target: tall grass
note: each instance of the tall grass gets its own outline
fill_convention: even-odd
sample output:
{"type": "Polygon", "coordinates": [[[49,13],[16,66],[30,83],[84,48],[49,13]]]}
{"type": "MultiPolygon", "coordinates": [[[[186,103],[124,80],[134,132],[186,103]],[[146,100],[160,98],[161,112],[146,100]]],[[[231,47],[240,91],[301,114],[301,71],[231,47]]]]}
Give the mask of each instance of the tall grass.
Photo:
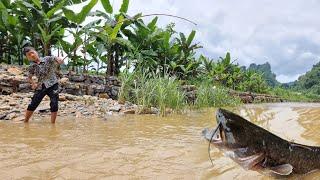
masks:
{"type": "Polygon", "coordinates": [[[197,108],[215,107],[228,106],[235,106],[241,104],[241,102],[240,98],[231,96],[228,91],[228,90],[222,87],[217,86],[213,86],[212,83],[206,82],[202,82],[204,83],[198,84],[197,97],[194,106],[197,108]]]}
{"type": "Polygon", "coordinates": [[[145,73],[133,74],[126,72],[121,75],[120,79],[122,83],[122,86],[119,93],[119,100],[127,100],[139,105],[140,105],[141,110],[153,107],[157,107],[160,111],[161,115],[165,115],[167,109],[178,111],[182,109],[186,106],[186,99],[184,94],[180,87],[179,81],[173,77],[167,76],[162,77],[145,73]]]}
{"type": "Polygon", "coordinates": [[[157,75],[144,73],[135,73],[123,72],[120,77],[122,84],[119,94],[119,100],[123,101],[126,100],[139,105],[141,111],[155,107],[159,109],[161,115],[165,115],[167,110],[169,109],[174,111],[178,111],[182,110],[188,106],[192,107],[201,108],[211,107],[230,106],[235,106],[241,104],[240,98],[230,96],[227,89],[220,87],[216,87],[211,83],[206,81],[198,82],[197,86],[198,88],[196,92],[196,99],[194,104],[187,104],[187,98],[184,92],[181,87],[180,81],[171,76],[167,75],[163,77],[157,75]]]}
{"type": "Polygon", "coordinates": [[[174,110],[179,110],[184,108],[186,104],[186,97],[184,93],[180,88],[180,84],[179,83],[176,79],[172,77],[167,76],[165,77],[161,77],[153,79],[150,79],[152,84],[155,86],[154,93],[154,104],[156,104],[160,110],[161,114],[165,112],[167,108],[170,108],[174,110]]]}
{"type": "Polygon", "coordinates": [[[132,85],[135,77],[133,73],[131,73],[127,70],[126,70],[120,74],[119,79],[121,83],[121,86],[118,95],[118,100],[122,102],[126,101],[131,101],[131,97],[130,90],[132,89],[132,85]]]}

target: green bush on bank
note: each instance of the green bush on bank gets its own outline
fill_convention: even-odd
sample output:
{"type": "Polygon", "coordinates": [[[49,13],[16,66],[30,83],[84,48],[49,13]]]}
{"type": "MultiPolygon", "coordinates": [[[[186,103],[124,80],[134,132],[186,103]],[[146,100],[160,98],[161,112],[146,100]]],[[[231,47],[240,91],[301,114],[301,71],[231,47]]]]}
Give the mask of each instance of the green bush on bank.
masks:
{"type": "Polygon", "coordinates": [[[241,104],[241,102],[240,98],[230,96],[230,95],[227,89],[222,87],[217,86],[213,86],[209,83],[204,82],[206,83],[203,83],[199,84],[197,92],[197,97],[194,105],[198,108],[212,107],[231,106],[235,106],[241,104]]]}
{"type": "Polygon", "coordinates": [[[170,109],[174,111],[180,111],[188,107],[195,108],[215,107],[222,106],[234,106],[240,104],[240,98],[235,98],[229,95],[228,90],[222,87],[217,87],[210,83],[205,81],[201,82],[198,82],[196,94],[196,99],[194,104],[187,104],[187,98],[184,91],[181,88],[181,83],[182,82],[171,76],[166,75],[163,77],[156,75],[152,75],[144,73],[130,73],[125,71],[121,74],[120,79],[122,84],[119,94],[119,101],[129,101],[139,105],[142,109],[145,108],[155,107],[159,108],[161,114],[164,115],[167,109],[170,109]]]}
{"type": "Polygon", "coordinates": [[[278,96],[283,98],[287,100],[287,101],[298,102],[307,102],[320,101],[320,96],[316,94],[309,92],[299,92],[287,89],[285,89],[280,87],[276,87],[271,89],[269,89],[269,94],[278,96]]]}
{"type": "Polygon", "coordinates": [[[135,73],[123,72],[120,77],[122,84],[119,95],[119,100],[123,101],[124,100],[130,101],[141,106],[141,108],[145,108],[156,107],[160,109],[160,113],[164,114],[167,108],[178,111],[183,109],[186,105],[186,100],[184,92],[181,90],[179,81],[173,77],[167,76],[162,77],[154,75],[149,75],[145,73],[135,73]]]}

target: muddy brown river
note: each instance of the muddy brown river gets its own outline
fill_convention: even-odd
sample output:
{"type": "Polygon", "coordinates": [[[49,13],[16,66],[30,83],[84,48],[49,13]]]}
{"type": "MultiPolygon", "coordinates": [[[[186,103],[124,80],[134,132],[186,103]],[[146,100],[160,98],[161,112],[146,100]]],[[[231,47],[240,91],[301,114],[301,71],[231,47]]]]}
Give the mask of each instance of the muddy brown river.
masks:
{"type": "MultiPolygon", "coordinates": [[[[266,176],[254,171],[245,171],[216,148],[212,147],[211,154],[213,161],[213,167],[208,157],[208,144],[201,136],[201,131],[206,127],[212,127],[216,125],[214,114],[215,109],[210,109],[199,111],[188,112],[181,115],[171,115],[165,118],[151,115],[138,115],[110,116],[108,120],[92,119],[60,118],[54,126],[49,123],[49,117],[35,121],[31,121],[28,125],[6,121],[0,121],[0,179],[247,179],[272,179],[272,177],[266,176]]],[[[309,145],[320,145],[320,104],[284,103],[280,104],[270,104],[248,105],[229,109],[252,121],[256,124],[288,140],[309,145]]],[[[304,175],[294,176],[293,179],[320,179],[320,170],[304,175]]]]}

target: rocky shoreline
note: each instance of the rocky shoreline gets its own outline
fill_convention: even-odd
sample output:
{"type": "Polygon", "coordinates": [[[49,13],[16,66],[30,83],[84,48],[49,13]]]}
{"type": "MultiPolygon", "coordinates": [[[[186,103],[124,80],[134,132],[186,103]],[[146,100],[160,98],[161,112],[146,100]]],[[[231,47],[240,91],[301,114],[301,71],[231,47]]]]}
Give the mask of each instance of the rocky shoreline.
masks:
{"type": "MultiPolygon", "coordinates": [[[[74,116],[78,118],[83,117],[96,117],[102,119],[107,119],[108,116],[118,114],[116,115],[129,114],[138,114],[141,112],[138,106],[129,102],[125,102],[124,104],[121,104],[117,101],[110,98],[103,98],[92,96],[84,95],[86,96],[76,96],[68,94],[61,93],[59,99],[59,110],[58,117],[74,116]]],[[[9,95],[0,95],[0,120],[24,121],[24,114],[27,107],[31,100],[33,93],[14,93],[9,95]]],[[[50,117],[50,99],[46,96],[41,103],[34,113],[33,118],[40,118],[46,116],[50,117]]],[[[155,108],[151,108],[151,109],[143,111],[143,114],[157,114],[160,112],[155,108]]]]}
{"type": "MultiPolygon", "coordinates": [[[[86,117],[96,117],[104,119],[109,115],[120,114],[137,114],[141,113],[146,114],[158,114],[159,112],[157,108],[143,109],[137,105],[127,102],[120,103],[116,100],[121,83],[114,77],[105,78],[101,76],[88,75],[84,75],[65,73],[60,80],[59,109],[58,116],[65,117],[65,116],[86,117]]],[[[1,64],[0,67],[0,120],[7,120],[20,121],[24,120],[24,114],[27,107],[30,102],[33,95],[30,85],[27,81],[27,66],[21,66],[1,64]]],[[[34,118],[39,118],[43,116],[50,116],[50,99],[46,95],[45,97],[33,115],[34,118]]]]}

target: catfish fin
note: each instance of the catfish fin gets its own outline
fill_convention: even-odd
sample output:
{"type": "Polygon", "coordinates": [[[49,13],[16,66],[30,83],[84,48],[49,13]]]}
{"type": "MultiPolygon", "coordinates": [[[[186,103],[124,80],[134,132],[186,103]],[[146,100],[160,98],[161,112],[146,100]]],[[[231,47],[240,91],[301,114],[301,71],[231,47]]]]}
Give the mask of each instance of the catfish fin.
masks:
{"type": "Polygon", "coordinates": [[[230,157],[235,161],[241,166],[245,169],[247,170],[251,169],[258,164],[263,161],[265,157],[264,154],[265,153],[260,153],[249,156],[244,157],[240,157],[235,154],[237,153],[233,153],[231,157],[230,154],[228,154],[229,156],[230,157]]]}
{"type": "Polygon", "coordinates": [[[293,168],[291,164],[284,164],[276,166],[270,168],[271,171],[276,174],[286,176],[291,174],[293,170],[293,168]]]}

